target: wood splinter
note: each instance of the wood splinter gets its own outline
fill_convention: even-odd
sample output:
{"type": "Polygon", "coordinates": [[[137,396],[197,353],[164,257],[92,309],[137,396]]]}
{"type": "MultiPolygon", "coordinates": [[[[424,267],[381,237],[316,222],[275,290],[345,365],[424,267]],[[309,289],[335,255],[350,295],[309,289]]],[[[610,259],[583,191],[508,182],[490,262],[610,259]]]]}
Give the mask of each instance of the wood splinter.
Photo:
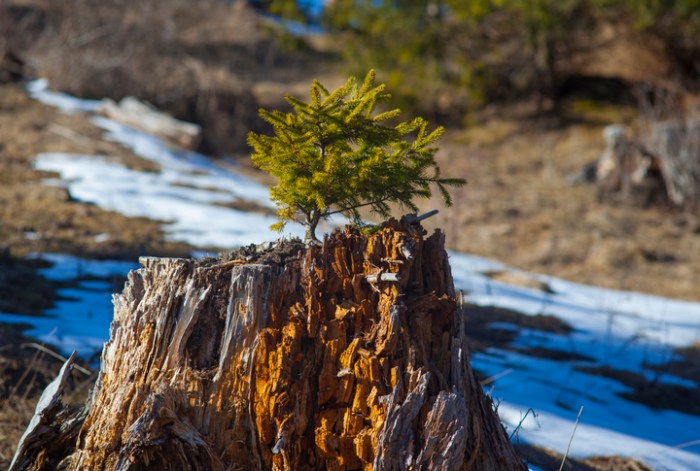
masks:
{"type": "Polygon", "coordinates": [[[373,274],[365,275],[364,279],[367,281],[370,286],[375,292],[379,293],[381,292],[377,285],[378,281],[397,282],[400,280],[398,273],[385,273],[381,272],[377,274],[373,274]]]}
{"type": "Polygon", "coordinates": [[[365,275],[364,279],[371,284],[375,284],[380,281],[392,282],[396,282],[400,281],[400,276],[396,273],[381,273],[377,274],[373,274],[365,275]]]}
{"type": "Polygon", "coordinates": [[[416,224],[435,215],[439,213],[439,210],[435,209],[437,210],[432,210],[421,215],[420,216],[414,213],[407,214],[402,217],[402,222],[410,224],[416,224]]]}

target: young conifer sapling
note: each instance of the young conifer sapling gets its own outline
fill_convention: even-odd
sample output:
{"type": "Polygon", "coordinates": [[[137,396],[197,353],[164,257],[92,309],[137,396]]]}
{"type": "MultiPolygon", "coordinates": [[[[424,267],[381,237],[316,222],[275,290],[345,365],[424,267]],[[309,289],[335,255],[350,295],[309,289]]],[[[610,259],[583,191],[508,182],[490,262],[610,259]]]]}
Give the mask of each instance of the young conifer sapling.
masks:
{"type": "Polygon", "coordinates": [[[434,144],[444,131],[441,126],[428,133],[428,123],[421,117],[394,125],[386,123],[399,115],[400,109],[375,114],[376,105],[391,99],[383,84],[375,85],[375,72],[370,70],[361,84],[354,76],[336,90],[330,93],[319,81],[312,81],[309,103],[290,96],[285,97],[293,108],[292,112],[260,110],[260,116],[273,127],[274,136],[249,132],[247,141],[253,148],[252,160],[254,165],[274,176],[278,183],[271,188],[271,197],[277,207],[278,222],[271,228],[281,230],[289,220],[300,222],[306,227],[305,241],[317,241],[315,231],[319,221],[340,212],[357,224],[362,223],[358,209],[367,207],[384,217],[388,217],[391,203],[398,203],[417,212],[414,199],[431,197],[431,184],[437,187],[449,207],[453,202],[446,187],[464,185],[464,179],[442,178],[434,157],[437,150],[434,144]]]}

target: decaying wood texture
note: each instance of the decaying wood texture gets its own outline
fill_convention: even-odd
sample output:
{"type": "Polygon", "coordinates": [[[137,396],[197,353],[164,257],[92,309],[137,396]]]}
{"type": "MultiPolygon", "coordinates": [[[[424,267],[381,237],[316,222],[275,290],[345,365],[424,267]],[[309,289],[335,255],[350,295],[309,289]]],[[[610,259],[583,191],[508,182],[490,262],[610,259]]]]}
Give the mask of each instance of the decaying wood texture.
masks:
{"type": "Polygon", "coordinates": [[[231,254],[227,260],[142,259],[143,268],[131,273],[123,293],[115,298],[115,313],[110,339],[103,352],[101,372],[86,409],[86,417],[73,448],[44,461],[67,469],[113,470],[180,469],[205,470],[402,470],[526,470],[471,370],[463,324],[440,231],[426,239],[420,225],[391,221],[371,236],[354,229],[333,233],[319,246],[285,243],[270,251],[231,254]]]}
{"type": "Polygon", "coordinates": [[[65,446],[70,447],[74,441],[84,417],[79,413],[64,408],[61,402],[61,397],[66,387],[71,370],[75,367],[75,351],[61,368],[57,376],[46,388],[38,401],[34,415],[18,444],[16,453],[9,467],[9,471],[24,469],[47,469],[47,461],[50,456],[63,453],[65,446]]]}

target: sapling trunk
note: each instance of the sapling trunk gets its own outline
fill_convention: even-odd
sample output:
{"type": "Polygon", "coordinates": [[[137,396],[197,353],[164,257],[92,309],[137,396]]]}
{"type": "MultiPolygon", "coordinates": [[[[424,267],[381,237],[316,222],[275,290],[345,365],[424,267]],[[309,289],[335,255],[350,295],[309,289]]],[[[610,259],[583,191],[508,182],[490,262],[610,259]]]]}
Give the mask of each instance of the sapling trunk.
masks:
{"type": "Polygon", "coordinates": [[[318,209],[314,209],[311,213],[307,219],[304,224],[306,229],[305,234],[305,242],[311,242],[315,243],[319,241],[316,236],[315,231],[317,227],[321,217],[321,213],[318,209]]]}

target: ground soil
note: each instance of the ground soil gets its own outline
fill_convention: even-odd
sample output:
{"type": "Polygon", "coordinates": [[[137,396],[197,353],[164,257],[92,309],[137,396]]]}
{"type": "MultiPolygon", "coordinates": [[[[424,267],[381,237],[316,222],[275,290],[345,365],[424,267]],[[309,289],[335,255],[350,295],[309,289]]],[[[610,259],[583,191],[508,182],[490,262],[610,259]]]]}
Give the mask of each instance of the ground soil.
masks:
{"type": "MultiPolygon", "coordinates": [[[[635,109],[597,105],[582,107],[577,101],[565,104],[564,115],[535,115],[533,107],[527,105],[489,110],[476,116],[474,124],[464,131],[448,135],[438,157],[445,175],[467,178],[469,184],[455,192],[455,205],[451,208],[443,208],[439,215],[426,221],[426,225],[444,227],[450,248],[491,258],[521,269],[613,289],[630,290],[689,300],[700,300],[694,273],[700,272],[700,220],[697,215],[677,212],[667,207],[640,207],[620,202],[602,201],[594,184],[570,184],[570,179],[601,154],[604,148],[602,132],[605,124],[620,122],[634,126],[635,109]]],[[[424,209],[443,206],[435,199],[423,204],[424,209]]]]}
{"type": "Polygon", "coordinates": [[[167,241],[161,228],[162,223],[141,218],[130,218],[74,200],[64,187],[41,184],[42,180],[57,176],[50,173],[34,170],[31,159],[40,152],[65,152],[114,156],[133,169],[157,171],[157,166],[136,156],[120,146],[102,138],[103,132],[81,115],[69,115],[35,101],[28,97],[20,84],[0,84],[0,249],[15,257],[34,252],[61,252],[93,258],[123,258],[134,259],[142,254],[185,255],[192,249],[185,244],[167,241]]]}

